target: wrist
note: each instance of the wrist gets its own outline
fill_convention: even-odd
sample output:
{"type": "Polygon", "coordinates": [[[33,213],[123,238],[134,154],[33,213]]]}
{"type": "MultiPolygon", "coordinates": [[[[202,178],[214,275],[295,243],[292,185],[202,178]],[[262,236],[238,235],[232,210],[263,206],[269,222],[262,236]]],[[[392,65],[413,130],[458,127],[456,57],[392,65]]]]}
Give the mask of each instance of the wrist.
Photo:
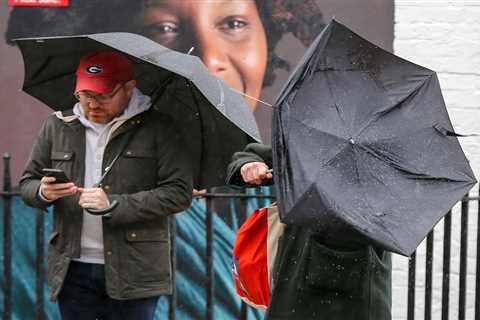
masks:
{"type": "Polygon", "coordinates": [[[53,199],[49,199],[48,197],[44,195],[42,188],[42,184],[40,184],[38,192],[38,197],[43,201],[47,202],[51,202],[55,201],[53,199]]]}

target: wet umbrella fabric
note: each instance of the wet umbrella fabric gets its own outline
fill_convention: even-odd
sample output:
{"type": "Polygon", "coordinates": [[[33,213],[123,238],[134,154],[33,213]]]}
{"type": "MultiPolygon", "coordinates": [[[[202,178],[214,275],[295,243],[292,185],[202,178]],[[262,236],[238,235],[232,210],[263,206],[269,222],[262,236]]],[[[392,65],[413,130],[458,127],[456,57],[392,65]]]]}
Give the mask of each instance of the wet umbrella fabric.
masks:
{"type": "Polygon", "coordinates": [[[192,155],[192,163],[196,174],[194,184],[197,189],[224,185],[225,169],[235,151],[241,150],[248,142],[261,141],[255,120],[243,96],[233,90],[225,83],[211,74],[199,58],[170,50],[142,36],[128,33],[104,33],[81,36],[17,39],[16,41],[21,50],[25,66],[25,74],[23,90],[43,102],[54,110],[64,110],[72,108],[76,101],[73,96],[75,85],[75,72],[81,57],[85,54],[93,51],[105,49],[115,49],[128,55],[134,63],[136,85],[143,93],[151,96],[154,106],[162,112],[171,115],[181,126],[186,138],[186,146],[192,155]]]}
{"type": "Polygon", "coordinates": [[[340,23],[332,21],[317,38],[287,82],[275,104],[272,142],[276,183],[282,221],[286,223],[308,226],[339,243],[351,241],[366,242],[408,257],[433,227],[476,182],[474,175],[453,131],[445,106],[435,72],[409,62],[383,50],[357,35],[340,23]]]}

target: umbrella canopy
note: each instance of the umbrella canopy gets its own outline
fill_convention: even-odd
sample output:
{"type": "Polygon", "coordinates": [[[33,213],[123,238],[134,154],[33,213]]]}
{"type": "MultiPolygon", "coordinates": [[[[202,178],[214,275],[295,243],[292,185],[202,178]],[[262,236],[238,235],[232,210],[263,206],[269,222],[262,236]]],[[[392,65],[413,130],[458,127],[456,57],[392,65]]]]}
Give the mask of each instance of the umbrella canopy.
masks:
{"type": "Polygon", "coordinates": [[[409,62],[381,49],[357,35],[340,23],[332,21],[314,42],[286,84],[275,104],[273,140],[274,169],[282,222],[309,226],[338,242],[357,240],[373,244],[387,250],[409,256],[439,220],[466,194],[476,181],[473,173],[453,131],[445,106],[435,72],[409,62]]]}
{"type": "Polygon", "coordinates": [[[84,54],[102,49],[117,50],[128,55],[134,64],[137,87],[145,94],[151,96],[154,106],[162,112],[171,115],[180,125],[185,135],[186,147],[191,153],[192,163],[195,169],[194,186],[199,189],[215,186],[224,185],[225,169],[231,159],[233,152],[240,150],[249,142],[261,140],[255,120],[242,95],[232,90],[226,83],[212,75],[198,57],[183,54],[166,48],[142,36],[128,33],[102,33],[80,36],[16,39],[24,59],[25,71],[23,90],[55,110],[64,110],[72,108],[76,101],[73,95],[76,77],[75,72],[80,59],[84,54]]]}

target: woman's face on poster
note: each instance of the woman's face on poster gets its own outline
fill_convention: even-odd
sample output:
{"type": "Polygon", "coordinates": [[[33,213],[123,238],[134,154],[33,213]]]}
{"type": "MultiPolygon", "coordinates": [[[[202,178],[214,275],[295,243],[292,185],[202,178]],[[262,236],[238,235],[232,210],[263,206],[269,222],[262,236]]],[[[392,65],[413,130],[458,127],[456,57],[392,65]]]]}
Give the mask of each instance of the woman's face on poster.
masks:
{"type": "MultiPolygon", "coordinates": [[[[267,61],[267,41],[265,31],[254,0],[206,0],[202,1],[194,0],[154,0],[144,13],[143,20],[146,35],[157,42],[165,46],[181,52],[186,53],[194,46],[192,54],[198,55],[212,73],[246,95],[258,98],[261,92],[267,61]]],[[[253,111],[255,108],[256,100],[245,98],[253,111]]]]}

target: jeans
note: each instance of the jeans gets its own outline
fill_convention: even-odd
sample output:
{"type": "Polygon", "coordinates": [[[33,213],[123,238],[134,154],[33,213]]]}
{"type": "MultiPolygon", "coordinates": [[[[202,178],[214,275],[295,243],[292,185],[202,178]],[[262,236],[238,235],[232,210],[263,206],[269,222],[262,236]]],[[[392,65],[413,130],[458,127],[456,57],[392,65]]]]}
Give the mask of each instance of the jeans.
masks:
{"type": "Polygon", "coordinates": [[[95,264],[72,261],[70,265],[61,291],[58,298],[60,312],[62,320],[114,320],[124,319],[127,320],[153,320],[156,307],[159,297],[152,297],[140,299],[124,300],[116,300],[109,297],[106,292],[104,264],[95,264]]]}

